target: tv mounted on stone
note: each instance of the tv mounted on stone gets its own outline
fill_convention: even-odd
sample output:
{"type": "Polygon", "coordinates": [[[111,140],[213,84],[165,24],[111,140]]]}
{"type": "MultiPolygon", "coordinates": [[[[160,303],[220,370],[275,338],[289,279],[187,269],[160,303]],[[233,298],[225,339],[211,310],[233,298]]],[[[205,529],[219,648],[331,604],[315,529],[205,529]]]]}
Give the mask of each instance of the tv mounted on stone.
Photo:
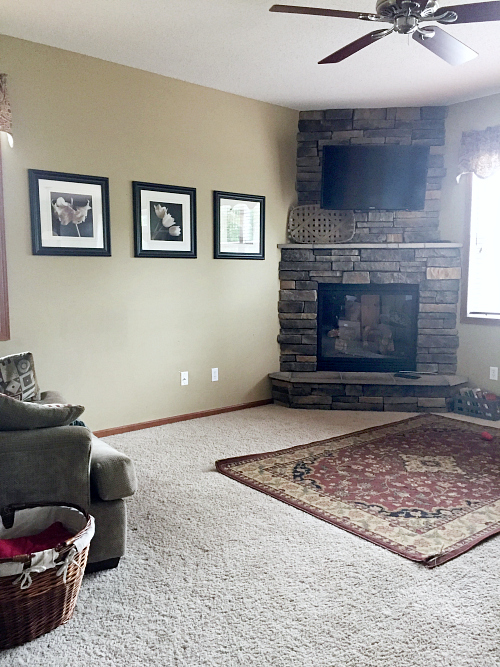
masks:
{"type": "Polygon", "coordinates": [[[323,151],[321,194],[321,205],[322,209],[347,210],[424,210],[429,147],[417,145],[389,145],[377,146],[355,145],[324,145],[323,151]]]}

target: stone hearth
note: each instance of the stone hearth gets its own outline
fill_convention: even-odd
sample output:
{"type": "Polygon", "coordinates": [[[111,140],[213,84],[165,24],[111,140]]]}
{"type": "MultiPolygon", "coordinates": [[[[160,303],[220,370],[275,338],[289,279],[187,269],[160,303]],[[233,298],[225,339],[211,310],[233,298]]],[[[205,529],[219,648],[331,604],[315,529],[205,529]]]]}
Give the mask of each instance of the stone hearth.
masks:
{"type": "Polygon", "coordinates": [[[273,389],[272,394],[275,403],[286,407],[306,409],[323,409],[422,412],[445,412],[452,409],[453,398],[458,395],[460,388],[467,385],[467,378],[458,376],[432,375],[424,375],[417,379],[396,378],[393,373],[338,373],[326,371],[308,373],[280,372],[270,374],[273,389]]]}

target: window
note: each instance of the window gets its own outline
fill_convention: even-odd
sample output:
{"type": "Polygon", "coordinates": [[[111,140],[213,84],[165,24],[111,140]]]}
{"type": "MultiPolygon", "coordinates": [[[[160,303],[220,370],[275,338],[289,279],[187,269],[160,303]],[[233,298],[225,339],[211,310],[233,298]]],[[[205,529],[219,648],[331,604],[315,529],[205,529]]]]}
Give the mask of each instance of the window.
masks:
{"type": "Polygon", "coordinates": [[[462,299],[462,321],[470,323],[481,323],[500,324],[500,170],[488,178],[481,179],[472,173],[468,174],[470,199],[469,232],[465,245],[466,277],[462,299]]]}

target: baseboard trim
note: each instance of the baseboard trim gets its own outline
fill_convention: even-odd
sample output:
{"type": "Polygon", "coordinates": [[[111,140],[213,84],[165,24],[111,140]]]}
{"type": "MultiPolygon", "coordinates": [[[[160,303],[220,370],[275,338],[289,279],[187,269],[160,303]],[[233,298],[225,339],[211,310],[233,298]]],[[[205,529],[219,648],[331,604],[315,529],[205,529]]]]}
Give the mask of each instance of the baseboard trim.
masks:
{"type": "Polygon", "coordinates": [[[271,398],[262,400],[220,408],[211,409],[197,412],[170,417],[139,423],[112,428],[99,430],[93,433],[98,437],[103,437],[125,433],[183,421],[185,421],[240,410],[271,404],[273,401],[271,398]]]}

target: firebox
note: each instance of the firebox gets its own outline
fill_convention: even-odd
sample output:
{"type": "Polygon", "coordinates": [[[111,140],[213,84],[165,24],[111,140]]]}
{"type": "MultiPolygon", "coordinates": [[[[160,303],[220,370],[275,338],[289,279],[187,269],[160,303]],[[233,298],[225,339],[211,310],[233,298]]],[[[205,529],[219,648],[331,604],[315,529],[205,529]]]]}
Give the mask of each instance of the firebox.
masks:
{"type": "Polygon", "coordinates": [[[416,370],[417,324],[419,305],[419,286],[410,284],[356,285],[320,283],[318,287],[318,326],[317,330],[318,348],[317,370],[382,372],[401,371],[412,371],[416,370]]]}

